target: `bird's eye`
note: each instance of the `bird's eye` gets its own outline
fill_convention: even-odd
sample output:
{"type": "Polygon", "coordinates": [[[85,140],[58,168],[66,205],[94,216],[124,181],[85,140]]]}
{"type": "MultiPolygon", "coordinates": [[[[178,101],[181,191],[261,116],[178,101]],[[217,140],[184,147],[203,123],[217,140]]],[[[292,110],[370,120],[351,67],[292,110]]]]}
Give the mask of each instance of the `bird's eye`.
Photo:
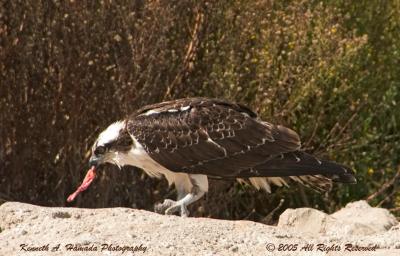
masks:
{"type": "Polygon", "coordinates": [[[102,155],[106,152],[106,148],[103,146],[99,146],[95,149],[94,154],[97,155],[102,155]]]}

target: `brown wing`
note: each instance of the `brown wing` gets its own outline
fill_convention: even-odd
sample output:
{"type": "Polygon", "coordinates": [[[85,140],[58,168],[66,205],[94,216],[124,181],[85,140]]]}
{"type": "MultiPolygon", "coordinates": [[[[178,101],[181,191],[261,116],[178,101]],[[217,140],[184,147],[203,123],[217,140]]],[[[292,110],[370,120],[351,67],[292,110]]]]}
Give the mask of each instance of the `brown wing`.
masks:
{"type": "Polygon", "coordinates": [[[127,129],[145,149],[153,159],[168,169],[175,172],[198,173],[221,177],[240,177],[240,172],[261,164],[283,153],[294,151],[300,147],[299,137],[295,132],[289,129],[264,122],[258,119],[256,114],[242,105],[214,99],[194,98],[161,103],[145,107],[137,111],[127,122],[127,129]]]}

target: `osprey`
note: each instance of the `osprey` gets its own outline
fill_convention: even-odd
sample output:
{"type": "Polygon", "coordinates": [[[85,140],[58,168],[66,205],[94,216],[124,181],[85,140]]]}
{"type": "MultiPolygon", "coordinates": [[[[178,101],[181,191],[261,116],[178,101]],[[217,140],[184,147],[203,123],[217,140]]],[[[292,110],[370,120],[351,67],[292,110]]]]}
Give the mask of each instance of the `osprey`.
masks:
{"type": "Polygon", "coordinates": [[[164,176],[170,185],[175,184],[178,196],[176,201],[167,199],[162,203],[155,206],[155,211],[167,214],[179,212],[181,216],[188,216],[187,206],[199,199],[208,191],[208,178],[233,179],[250,184],[271,193],[271,185],[286,186],[289,180],[296,181],[320,191],[330,190],[333,182],[356,183],[353,171],[344,165],[322,160],[300,150],[300,140],[298,134],[290,129],[263,121],[251,110],[243,105],[218,99],[198,98],[187,98],[155,104],[143,107],[124,120],[113,123],[100,134],[92,148],[92,154],[89,162],[90,168],[82,184],[66,201],[72,201],[81,192],[87,189],[95,177],[97,168],[106,162],[120,166],[129,165],[141,168],[150,176],[160,178],[164,176]]]}

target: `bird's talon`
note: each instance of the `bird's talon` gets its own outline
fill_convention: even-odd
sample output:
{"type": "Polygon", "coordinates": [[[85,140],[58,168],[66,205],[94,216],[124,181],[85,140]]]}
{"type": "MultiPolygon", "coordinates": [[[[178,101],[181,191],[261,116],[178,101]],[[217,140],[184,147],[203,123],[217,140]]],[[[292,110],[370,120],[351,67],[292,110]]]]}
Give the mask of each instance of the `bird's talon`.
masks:
{"type": "Polygon", "coordinates": [[[162,203],[158,203],[154,205],[154,212],[161,214],[163,213],[163,205],[162,203]]]}
{"type": "Polygon", "coordinates": [[[154,206],[154,210],[156,213],[165,214],[168,209],[176,203],[175,201],[169,199],[165,199],[163,203],[159,203],[154,206]]]}
{"type": "Polygon", "coordinates": [[[180,209],[180,205],[174,205],[170,207],[167,209],[166,208],[165,214],[167,215],[171,215],[175,213],[180,209]]]}

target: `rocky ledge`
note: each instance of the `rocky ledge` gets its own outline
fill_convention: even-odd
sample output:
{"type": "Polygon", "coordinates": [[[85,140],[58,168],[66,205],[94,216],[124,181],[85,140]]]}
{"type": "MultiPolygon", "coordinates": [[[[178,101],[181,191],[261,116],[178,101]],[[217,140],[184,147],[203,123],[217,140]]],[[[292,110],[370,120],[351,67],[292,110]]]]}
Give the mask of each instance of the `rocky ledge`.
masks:
{"type": "Polygon", "coordinates": [[[141,210],[122,208],[94,209],[68,208],[50,208],[15,202],[7,202],[0,206],[0,255],[72,255],[212,255],[355,255],[400,255],[400,224],[386,209],[370,207],[364,200],[349,204],[336,213],[329,215],[317,210],[308,208],[288,209],[281,215],[278,226],[270,226],[248,221],[233,221],[202,218],[183,218],[176,216],[165,216],[141,210]]]}

